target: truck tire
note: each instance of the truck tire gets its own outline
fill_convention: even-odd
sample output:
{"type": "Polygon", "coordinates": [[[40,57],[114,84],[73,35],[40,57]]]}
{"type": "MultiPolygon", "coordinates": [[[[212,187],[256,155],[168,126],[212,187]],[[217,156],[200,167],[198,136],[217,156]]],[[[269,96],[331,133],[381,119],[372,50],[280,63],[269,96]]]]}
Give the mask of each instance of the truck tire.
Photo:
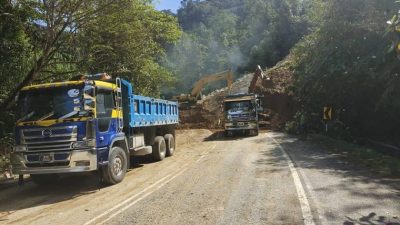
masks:
{"type": "Polygon", "coordinates": [[[165,158],[166,154],[166,145],[164,137],[160,136],[156,136],[154,141],[154,145],[152,147],[152,153],[153,159],[157,161],[161,161],[165,158]]]}
{"type": "Polygon", "coordinates": [[[254,132],[254,136],[258,136],[259,134],[259,129],[255,129],[254,132]]]}
{"type": "Polygon", "coordinates": [[[172,156],[174,153],[175,147],[175,143],[174,136],[171,134],[166,134],[164,137],[166,145],[166,156],[172,156]]]}
{"type": "Polygon", "coordinates": [[[252,136],[258,136],[259,134],[259,129],[252,129],[254,130],[249,130],[249,135],[252,136]]]}
{"type": "Polygon", "coordinates": [[[33,182],[38,185],[53,185],[57,183],[59,181],[60,177],[56,174],[31,174],[30,177],[33,182]]]}
{"type": "Polygon", "coordinates": [[[127,157],[125,152],[122,148],[115,146],[116,147],[112,147],[108,162],[108,165],[103,168],[102,170],[102,174],[103,182],[111,185],[116,184],[120,182],[124,179],[127,169],[127,157]]]}

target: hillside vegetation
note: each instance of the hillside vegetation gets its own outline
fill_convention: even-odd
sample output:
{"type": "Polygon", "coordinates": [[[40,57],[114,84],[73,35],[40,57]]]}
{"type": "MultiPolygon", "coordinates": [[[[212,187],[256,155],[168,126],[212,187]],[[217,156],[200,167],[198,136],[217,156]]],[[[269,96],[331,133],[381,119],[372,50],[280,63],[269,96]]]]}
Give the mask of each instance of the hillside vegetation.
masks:
{"type": "MultiPolygon", "coordinates": [[[[178,21],[184,32],[179,42],[169,48],[167,65],[177,76],[177,83],[174,90],[169,90],[175,94],[181,92],[188,92],[192,86],[202,75],[210,74],[230,68],[234,70],[238,76],[247,72],[254,72],[256,65],[272,67],[286,56],[294,45],[311,30],[307,13],[311,8],[310,0],[301,1],[295,0],[214,0],[201,1],[191,0],[184,0],[177,14],[178,21]]],[[[204,92],[209,92],[218,87],[222,87],[223,83],[209,85],[204,92]]]]}
{"type": "Polygon", "coordinates": [[[398,114],[400,107],[400,63],[396,56],[396,52],[390,50],[395,33],[391,34],[387,27],[387,23],[398,10],[400,5],[388,0],[336,0],[322,2],[313,13],[312,22],[315,26],[313,32],[303,38],[291,51],[295,82],[293,86],[293,90],[302,109],[306,114],[311,124],[315,127],[319,126],[323,107],[328,106],[333,107],[333,133],[344,138],[365,137],[385,140],[396,140],[400,132],[398,125],[400,121],[398,114]]]}

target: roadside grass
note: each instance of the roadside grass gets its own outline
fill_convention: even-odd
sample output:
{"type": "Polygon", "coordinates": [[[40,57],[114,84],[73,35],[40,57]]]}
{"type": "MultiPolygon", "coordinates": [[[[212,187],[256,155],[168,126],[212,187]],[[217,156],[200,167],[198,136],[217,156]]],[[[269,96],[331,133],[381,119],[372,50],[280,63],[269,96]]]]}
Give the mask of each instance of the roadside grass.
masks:
{"type": "Polygon", "coordinates": [[[356,165],[366,168],[372,172],[376,172],[384,176],[400,178],[400,159],[385,154],[376,149],[374,149],[347,142],[340,140],[334,139],[326,136],[314,134],[310,136],[313,141],[320,145],[324,147],[329,151],[337,154],[344,160],[356,165]]]}

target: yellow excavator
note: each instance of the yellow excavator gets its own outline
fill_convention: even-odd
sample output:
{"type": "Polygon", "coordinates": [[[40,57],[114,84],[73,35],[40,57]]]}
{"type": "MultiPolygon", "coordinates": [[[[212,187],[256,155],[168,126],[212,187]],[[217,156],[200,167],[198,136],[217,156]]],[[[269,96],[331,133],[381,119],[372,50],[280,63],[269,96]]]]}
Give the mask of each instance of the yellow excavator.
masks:
{"type": "Polygon", "coordinates": [[[222,80],[226,80],[227,82],[228,89],[230,90],[232,86],[233,82],[233,74],[231,70],[227,70],[225,71],[213,74],[201,76],[203,77],[195,83],[192,90],[190,94],[182,94],[178,96],[174,96],[173,99],[179,102],[181,107],[185,107],[193,105],[199,100],[201,100],[202,95],[201,92],[205,85],[206,85],[211,82],[222,80]]]}

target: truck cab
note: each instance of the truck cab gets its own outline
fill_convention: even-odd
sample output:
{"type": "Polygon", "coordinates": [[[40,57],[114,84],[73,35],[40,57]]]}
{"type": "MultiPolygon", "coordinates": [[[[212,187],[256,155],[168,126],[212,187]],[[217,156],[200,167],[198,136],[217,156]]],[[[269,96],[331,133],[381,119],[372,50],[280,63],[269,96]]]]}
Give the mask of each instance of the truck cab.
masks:
{"type": "Polygon", "coordinates": [[[239,94],[235,95],[230,95],[225,97],[224,102],[225,122],[224,127],[226,136],[231,136],[236,133],[244,133],[249,135],[253,135],[257,136],[259,132],[258,113],[261,107],[257,95],[253,94],[239,94]]]}
{"type": "Polygon", "coordinates": [[[110,184],[114,184],[122,181],[129,166],[129,157],[136,155],[153,154],[155,159],[161,160],[174,149],[174,128],[178,121],[177,103],[133,94],[133,87],[128,81],[117,78],[116,80],[99,80],[87,78],[81,80],[35,85],[23,88],[18,97],[17,112],[18,119],[15,130],[15,145],[11,160],[13,174],[30,174],[33,181],[40,184],[48,182],[57,178],[59,174],[80,172],[99,171],[104,182],[110,184]],[[170,109],[161,112],[164,106],[170,109]]]}

